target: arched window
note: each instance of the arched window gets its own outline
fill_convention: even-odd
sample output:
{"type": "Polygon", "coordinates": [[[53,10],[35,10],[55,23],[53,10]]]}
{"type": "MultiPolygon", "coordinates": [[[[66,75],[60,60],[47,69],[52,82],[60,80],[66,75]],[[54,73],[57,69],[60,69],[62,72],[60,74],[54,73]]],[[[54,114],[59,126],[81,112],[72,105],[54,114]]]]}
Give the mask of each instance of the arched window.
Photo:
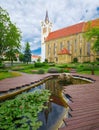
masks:
{"type": "Polygon", "coordinates": [[[82,48],[80,48],[80,57],[82,54],[82,48]]]}
{"type": "Polygon", "coordinates": [[[78,51],[77,50],[77,40],[75,38],[74,45],[74,52],[78,51]]]}
{"type": "Polygon", "coordinates": [[[61,51],[63,47],[63,43],[61,41],[60,45],[60,49],[61,51]]]}
{"type": "Polygon", "coordinates": [[[90,43],[87,43],[87,55],[90,56],[90,43]]]}
{"type": "Polygon", "coordinates": [[[50,53],[50,45],[48,43],[48,56],[50,53]]]}
{"type": "Polygon", "coordinates": [[[67,48],[69,52],[70,50],[70,41],[67,42],[67,48]]]}
{"type": "Polygon", "coordinates": [[[54,44],[53,53],[55,56],[56,52],[56,47],[57,47],[55,42],[54,44]]]}

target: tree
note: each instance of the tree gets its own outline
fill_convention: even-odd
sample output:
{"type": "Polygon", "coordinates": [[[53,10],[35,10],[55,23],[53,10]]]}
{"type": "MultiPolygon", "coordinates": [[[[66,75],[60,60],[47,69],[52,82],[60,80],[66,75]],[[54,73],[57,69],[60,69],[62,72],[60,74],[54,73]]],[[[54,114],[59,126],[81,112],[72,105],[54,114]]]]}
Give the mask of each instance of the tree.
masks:
{"type": "MultiPolygon", "coordinates": [[[[99,52],[99,27],[95,27],[93,28],[89,28],[89,29],[85,34],[85,36],[88,41],[92,41],[93,43],[93,48],[92,46],[93,49],[96,53],[99,52]]],[[[92,63],[92,70],[91,71],[94,76],[94,63],[92,63]]]]}
{"type": "Polygon", "coordinates": [[[92,40],[93,42],[93,50],[95,50],[95,52],[99,52],[99,27],[95,27],[90,29],[85,33],[85,36],[89,42],[90,41],[92,40]]]}
{"type": "Polygon", "coordinates": [[[9,43],[9,47],[8,45],[6,52],[6,57],[8,57],[11,62],[12,65],[13,63],[13,61],[16,56],[17,53],[18,55],[21,46],[20,43],[21,37],[19,29],[13,24],[12,23],[8,26],[10,26],[10,29],[8,34],[7,35],[7,42],[9,43]]]}
{"type": "Polygon", "coordinates": [[[31,52],[29,43],[27,42],[25,46],[24,59],[24,63],[25,61],[28,65],[28,62],[31,62],[31,52]]]}
{"type": "Polygon", "coordinates": [[[19,60],[22,62],[24,62],[24,55],[25,54],[21,53],[19,55],[19,60]]]}
{"type": "Polygon", "coordinates": [[[21,34],[19,30],[16,26],[17,25],[14,25],[11,21],[8,13],[0,7],[0,58],[2,59],[3,56],[7,57],[11,62],[12,63],[13,63],[13,59],[15,58],[16,53],[18,53],[21,46],[20,44],[21,38],[21,34]]]}
{"type": "Polygon", "coordinates": [[[9,31],[9,24],[11,23],[10,18],[7,12],[0,7],[0,58],[4,57],[2,56],[5,55],[5,52],[7,48],[8,44],[8,42],[6,42],[7,35],[9,31]]]}

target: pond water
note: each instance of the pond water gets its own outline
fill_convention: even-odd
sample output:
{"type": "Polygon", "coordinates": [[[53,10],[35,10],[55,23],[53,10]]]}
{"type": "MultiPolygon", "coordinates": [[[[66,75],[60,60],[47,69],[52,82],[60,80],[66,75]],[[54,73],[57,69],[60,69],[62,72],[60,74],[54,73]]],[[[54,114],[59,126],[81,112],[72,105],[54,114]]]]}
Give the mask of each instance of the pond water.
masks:
{"type": "Polygon", "coordinates": [[[62,93],[63,89],[63,86],[67,86],[67,87],[71,84],[81,84],[90,83],[89,81],[83,80],[78,77],[74,77],[70,82],[59,82],[59,78],[58,80],[57,76],[53,76],[52,78],[44,82],[44,83],[34,87],[27,91],[24,92],[33,92],[39,89],[46,89],[50,90],[51,94],[50,98],[48,103],[45,104],[48,108],[39,113],[38,117],[38,121],[39,120],[43,122],[43,125],[37,130],[56,130],[62,125],[63,127],[63,124],[64,126],[63,121],[64,116],[65,118],[69,118],[70,116],[69,112],[68,101],[69,101],[68,96],[67,96],[62,93]]]}
{"type": "MultiPolygon", "coordinates": [[[[52,130],[52,127],[54,127],[56,126],[57,127],[61,121],[59,123],[59,119],[61,119],[61,117],[63,114],[64,113],[68,110],[67,107],[68,106],[65,100],[62,95],[62,89],[63,89],[61,85],[59,83],[58,85],[57,78],[56,78],[54,79],[49,80],[42,84],[36,87],[29,90],[28,92],[32,92],[38,89],[46,89],[50,90],[51,93],[50,100],[47,104],[46,102],[46,107],[47,105],[48,109],[46,109],[39,113],[39,121],[40,119],[43,123],[43,125],[37,130],[52,130]]],[[[54,129],[55,130],[55,128],[54,129]]]]}
{"type": "MultiPolygon", "coordinates": [[[[57,130],[57,128],[59,128],[62,123],[63,118],[66,117],[68,118],[69,116],[68,110],[69,111],[68,105],[66,101],[67,101],[67,97],[66,99],[65,94],[64,96],[62,92],[63,88],[63,85],[68,85],[65,83],[66,84],[61,84],[59,83],[57,78],[55,78],[53,79],[47,80],[46,82],[40,85],[35,87],[35,88],[30,89],[28,92],[33,92],[38,89],[46,89],[50,90],[51,93],[50,100],[47,104],[46,102],[46,106],[48,106],[48,109],[44,110],[43,111],[39,113],[38,117],[40,121],[41,120],[43,123],[43,125],[37,130],[57,130]]],[[[80,79],[76,79],[74,78],[71,83],[72,84],[80,84],[87,83],[89,82],[80,79]]]]}

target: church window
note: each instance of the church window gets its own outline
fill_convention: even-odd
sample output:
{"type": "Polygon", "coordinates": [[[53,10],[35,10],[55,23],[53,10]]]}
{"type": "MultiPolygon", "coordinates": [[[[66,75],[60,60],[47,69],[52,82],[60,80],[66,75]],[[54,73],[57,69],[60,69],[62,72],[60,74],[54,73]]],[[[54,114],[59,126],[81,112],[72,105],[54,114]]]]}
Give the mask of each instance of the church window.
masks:
{"type": "Polygon", "coordinates": [[[54,45],[53,52],[55,56],[56,53],[56,43],[54,43],[54,45]]]}
{"type": "Polygon", "coordinates": [[[67,48],[70,52],[70,41],[68,41],[67,44],[67,48]]]}
{"type": "Polygon", "coordinates": [[[62,50],[63,46],[62,41],[60,44],[60,50],[62,50]]]}
{"type": "Polygon", "coordinates": [[[80,48],[80,57],[82,54],[82,48],[80,48]]]}
{"type": "Polygon", "coordinates": [[[74,45],[74,52],[78,51],[77,50],[77,40],[75,38],[74,45]]]}
{"type": "Polygon", "coordinates": [[[48,56],[50,53],[50,45],[48,43],[48,56]]]}
{"type": "Polygon", "coordinates": [[[90,43],[87,43],[87,55],[90,56],[90,43]]]}

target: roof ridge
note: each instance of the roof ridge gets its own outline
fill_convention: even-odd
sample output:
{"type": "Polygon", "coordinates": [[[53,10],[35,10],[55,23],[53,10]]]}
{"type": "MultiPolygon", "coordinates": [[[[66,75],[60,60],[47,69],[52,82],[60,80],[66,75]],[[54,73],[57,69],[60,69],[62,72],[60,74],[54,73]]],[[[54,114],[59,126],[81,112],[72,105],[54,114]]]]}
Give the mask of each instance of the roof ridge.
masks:
{"type": "MultiPolygon", "coordinates": [[[[85,21],[78,23],[70,26],[59,29],[55,31],[49,33],[48,38],[47,36],[46,41],[49,41],[55,39],[64,37],[76,34],[80,33],[85,32],[86,28],[88,28],[87,25],[88,27],[88,22],[83,22],[85,21]]],[[[94,28],[95,24],[97,27],[98,25],[99,27],[98,22],[99,19],[95,19],[91,21],[88,21],[93,23],[91,24],[94,28]]]]}
{"type": "Polygon", "coordinates": [[[65,27],[64,27],[60,29],[55,30],[55,31],[49,33],[52,33],[63,30],[64,29],[66,29],[70,27],[75,26],[86,22],[81,22],[76,24],[75,24],[65,27]]]}

